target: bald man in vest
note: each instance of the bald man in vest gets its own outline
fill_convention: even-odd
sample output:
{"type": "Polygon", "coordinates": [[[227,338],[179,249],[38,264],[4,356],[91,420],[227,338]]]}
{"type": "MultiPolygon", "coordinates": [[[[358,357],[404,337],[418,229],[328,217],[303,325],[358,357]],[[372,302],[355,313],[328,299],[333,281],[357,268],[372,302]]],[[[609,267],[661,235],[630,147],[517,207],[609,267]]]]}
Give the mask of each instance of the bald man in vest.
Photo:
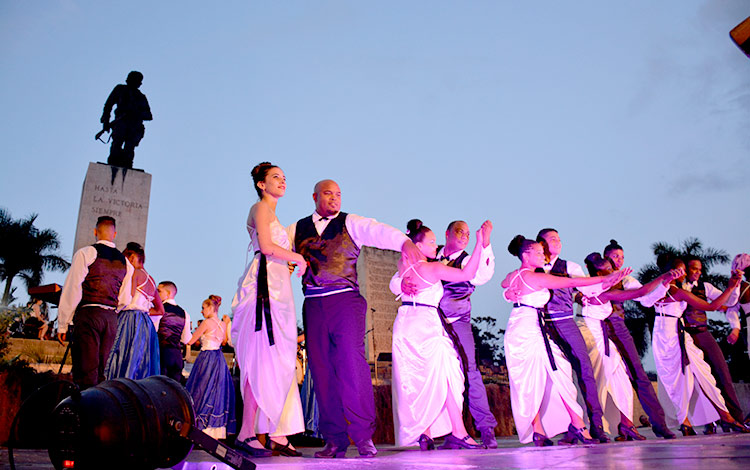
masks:
{"type": "Polygon", "coordinates": [[[365,356],[364,338],[366,330],[367,301],[359,294],[356,266],[361,247],[368,246],[402,252],[405,257],[416,260],[419,255],[416,246],[399,230],[375,220],[341,212],[341,191],[336,181],[324,180],[315,184],[313,196],[315,212],[289,227],[289,234],[296,252],[302,254],[309,266],[302,279],[304,296],[303,313],[306,343],[314,390],[320,409],[319,429],[326,442],[324,449],[314,454],[316,458],[344,458],[351,437],[357,447],[360,457],[367,458],[376,456],[377,451],[372,441],[376,418],[370,369],[365,356]]]}

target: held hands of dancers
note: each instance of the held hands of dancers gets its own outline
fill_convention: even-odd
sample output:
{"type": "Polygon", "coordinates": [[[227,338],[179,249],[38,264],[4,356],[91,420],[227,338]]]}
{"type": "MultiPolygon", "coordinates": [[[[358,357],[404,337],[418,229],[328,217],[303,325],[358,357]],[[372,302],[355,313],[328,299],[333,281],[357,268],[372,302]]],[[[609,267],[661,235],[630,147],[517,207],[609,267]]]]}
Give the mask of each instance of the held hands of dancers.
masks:
{"type": "Polygon", "coordinates": [[[297,271],[297,277],[302,277],[307,269],[307,263],[302,256],[303,255],[298,255],[300,259],[296,262],[289,261],[288,263],[290,274],[296,269],[294,268],[299,268],[297,271]]]}
{"type": "Polygon", "coordinates": [[[732,273],[728,283],[728,288],[731,289],[735,289],[740,283],[742,279],[744,272],[741,270],[737,269],[737,270],[732,271],[732,273]]]}

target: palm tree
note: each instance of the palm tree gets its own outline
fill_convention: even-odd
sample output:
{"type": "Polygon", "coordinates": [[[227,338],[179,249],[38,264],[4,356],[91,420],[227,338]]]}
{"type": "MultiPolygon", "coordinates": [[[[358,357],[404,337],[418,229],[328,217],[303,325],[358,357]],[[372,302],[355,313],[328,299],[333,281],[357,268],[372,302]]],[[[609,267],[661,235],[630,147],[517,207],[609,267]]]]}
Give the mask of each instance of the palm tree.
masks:
{"type": "MultiPolygon", "coordinates": [[[[703,266],[703,274],[702,279],[711,283],[718,288],[722,289],[726,287],[728,280],[727,276],[710,272],[711,268],[719,264],[727,264],[730,260],[730,256],[726,251],[712,248],[704,248],[701,241],[695,237],[691,237],[683,241],[678,248],[666,242],[656,242],[651,246],[656,260],[661,255],[668,255],[684,259],[690,257],[694,257],[700,260],[703,266]]],[[[643,307],[640,303],[629,301],[625,303],[625,311],[626,323],[632,335],[640,356],[642,357],[648,349],[649,340],[654,320],[654,309],[643,307]]],[[[661,273],[655,261],[646,265],[639,270],[636,276],[640,282],[644,284],[658,277],[661,273]]]]}
{"type": "Polygon", "coordinates": [[[28,288],[40,285],[45,270],[65,271],[70,267],[70,263],[56,253],[60,246],[58,235],[54,230],[48,229],[41,230],[33,225],[38,215],[33,214],[24,219],[14,220],[6,209],[0,208],[0,281],[6,282],[1,302],[5,306],[11,301],[12,283],[15,277],[21,277],[28,288]]]}

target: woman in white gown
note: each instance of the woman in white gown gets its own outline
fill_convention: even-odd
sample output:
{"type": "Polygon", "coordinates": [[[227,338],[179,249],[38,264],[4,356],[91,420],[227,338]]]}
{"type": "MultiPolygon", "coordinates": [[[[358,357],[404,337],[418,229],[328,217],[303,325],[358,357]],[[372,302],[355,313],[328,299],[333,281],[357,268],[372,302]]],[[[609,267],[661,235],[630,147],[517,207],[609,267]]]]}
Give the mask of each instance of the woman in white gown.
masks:
{"type": "MultiPolygon", "coordinates": [[[[618,422],[617,430],[619,435],[615,440],[642,440],[647,439],[639,433],[633,424],[633,388],[624,362],[614,342],[608,337],[605,320],[612,312],[611,301],[622,302],[644,296],[658,288],[663,288],[659,296],[665,292],[667,284],[685,273],[679,270],[671,270],[639,288],[627,290],[613,289],[601,293],[589,292],[587,288],[580,289],[587,297],[582,309],[584,320],[594,340],[595,346],[590,355],[594,369],[600,403],[604,406],[605,424],[610,427],[609,432],[613,433],[614,422],[618,422]]],[[[603,276],[613,272],[614,268],[610,261],[595,252],[586,256],[585,263],[591,276],[603,276]]]]}
{"type": "Polygon", "coordinates": [[[711,303],[709,303],[678,287],[675,282],[684,280],[685,263],[679,259],[669,259],[661,255],[656,262],[662,270],[671,268],[684,270],[682,276],[671,283],[665,298],[655,304],[656,315],[652,336],[652,346],[659,382],[674,406],[682,435],[696,435],[691,425],[703,425],[714,422],[720,419],[724,425],[741,432],[748,432],[729,413],[715,379],[712,375],[710,366],[704,360],[703,353],[694,343],[691,335],[684,333],[681,317],[688,304],[698,309],[706,311],[714,311],[724,304],[741,279],[741,272],[734,272],[725,291],[711,303]]]}
{"type": "Polygon", "coordinates": [[[438,262],[427,262],[428,258],[434,258],[437,251],[436,237],[432,231],[418,221],[413,220],[409,222],[408,235],[420,251],[422,260],[408,266],[400,261],[397,275],[412,285],[417,293],[404,294],[394,323],[392,341],[393,363],[393,382],[392,389],[396,445],[409,446],[419,443],[421,450],[434,450],[433,438],[446,435],[444,448],[480,448],[481,446],[471,439],[464,426],[461,412],[463,405],[464,378],[458,354],[441,321],[438,306],[443,294],[442,280],[457,282],[471,279],[475,276],[480,259],[482,243],[485,237],[489,237],[493,226],[487,220],[477,232],[477,246],[463,269],[453,268],[438,262]]]}
{"type": "Polygon", "coordinates": [[[291,251],[287,233],[276,217],[275,212],[278,201],[285,193],[286,183],[283,170],[265,161],[252,170],[253,181],[260,200],[250,208],[247,224],[254,256],[239,281],[238,289],[232,302],[233,319],[231,334],[240,371],[241,389],[244,405],[241,429],[237,437],[237,447],[254,457],[267,456],[271,453],[257,440],[256,433],[268,433],[270,438],[267,442],[269,449],[282,455],[293,456],[302,455],[291,446],[286,436],[304,431],[304,421],[295,373],[297,338],[297,323],[288,262],[297,263],[299,276],[305,272],[306,264],[302,256],[291,251]]]}
{"type": "Polygon", "coordinates": [[[594,285],[604,281],[607,289],[629,271],[618,271],[605,277],[569,278],[534,272],[536,268],[543,267],[546,261],[542,245],[518,235],[511,242],[508,248],[509,252],[521,260],[521,267],[507,275],[502,284],[503,288],[512,290],[517,300],[511,313],[504,337],[505,352],[510,384],[512,411],[520,443],[534,442],[535,446],[548,446],[554,444],[547,436],[567,432],[566,436],[560,443],[568,444],[577,442],[594,443],[584,425],[581,408],[576,399],[577,391],[572,381],[571,365],[557,345],[549,340],[540,325],[542,317],[540,313],[549,299],[549,289],[594,285]]]}

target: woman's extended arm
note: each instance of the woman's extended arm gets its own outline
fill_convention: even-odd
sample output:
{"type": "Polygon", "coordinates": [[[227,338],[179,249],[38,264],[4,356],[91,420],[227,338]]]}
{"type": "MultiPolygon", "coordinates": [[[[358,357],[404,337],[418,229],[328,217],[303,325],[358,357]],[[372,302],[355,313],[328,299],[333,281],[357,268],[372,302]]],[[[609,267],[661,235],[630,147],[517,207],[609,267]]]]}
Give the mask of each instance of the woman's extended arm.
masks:
{"type": "Polygon", "coordinates": [[[632,272],[631,268],[627,268],[612,272],[606,276],[570,278],[529,271],[524,271],[521,275],[528,285],[538,288],[556,289],[574,287],[591,286],[602,282],[606,285],[610,286],[616,283],[625,276],[632,272]]]}
{"type": "Polygon", "coordinates": [[[730,278],[727,287],[720,296],[710,303],[681,288],[673,287],[670,291],[675,300],[688,302],[687,303],[691,306],[699,310],[706,311],[714,311],[721,307],[727,300],[739,283],[741,279],[742,273],[741,271],[735,271],[730,278]]]}
{"type": "Polygon", "coordinates": [[[675,269],[665,273],[637,289],[623,290],[610,290],[603,293],[598,296],[599,300],[604,302],[609,301],[621,302],[638,298],[650,293],[662,284],[666,284],[679,277],[680,277],[684,271],[675,269]]]}

